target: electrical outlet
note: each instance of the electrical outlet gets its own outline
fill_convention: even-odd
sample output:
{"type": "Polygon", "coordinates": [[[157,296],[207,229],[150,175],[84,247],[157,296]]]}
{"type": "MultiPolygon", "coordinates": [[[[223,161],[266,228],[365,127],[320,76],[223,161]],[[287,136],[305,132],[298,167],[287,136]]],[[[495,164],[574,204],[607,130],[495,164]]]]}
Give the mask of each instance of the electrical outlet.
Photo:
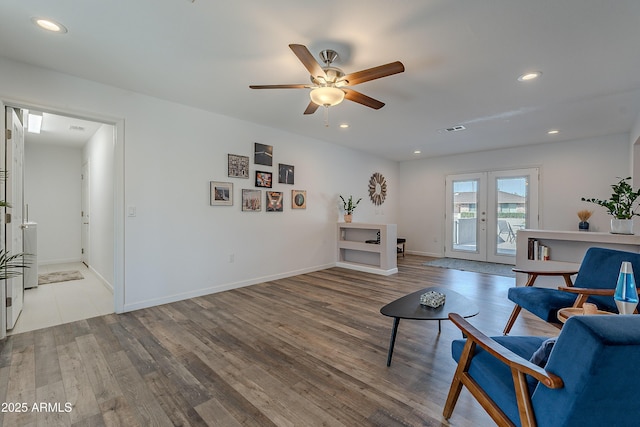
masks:
{"type": "Polygon", "coordinates": [[[235,254],[229,254],[229,263],[234,263],[235,259],[235,254]]]}

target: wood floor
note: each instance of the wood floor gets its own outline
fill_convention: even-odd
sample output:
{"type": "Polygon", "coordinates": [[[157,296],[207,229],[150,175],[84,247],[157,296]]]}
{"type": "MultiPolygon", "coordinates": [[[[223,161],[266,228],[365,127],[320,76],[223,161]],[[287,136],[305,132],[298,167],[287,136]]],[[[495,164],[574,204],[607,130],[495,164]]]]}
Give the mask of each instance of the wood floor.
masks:
{"type": "MultiPolygon", "coordinates": [[[[399,273],[388,278],[336,268],[123,314],[114,314],[10,336],[0,346],[0,425],[7,426],[439,426],[492,426],[491,420],[465,390],[449,423],[440,416],[455,366],[450,356],[450,342],[461,335],[450,322],[444,322],[439,335],[437,322],[401,320],[392,365],[385,366],[392,321],[378,312],[384,304],[427,286],[446,286],[475,301],[482,311],[470,321],[490,335],[500,335],[513,305],[505,298],[508,287],[513,286],[514,279],[424,266],[426,258],[408,255],[399,259],[399,273]]],[[[523,312],[510,334],[555,335],[557,330],[523,312]]]]}

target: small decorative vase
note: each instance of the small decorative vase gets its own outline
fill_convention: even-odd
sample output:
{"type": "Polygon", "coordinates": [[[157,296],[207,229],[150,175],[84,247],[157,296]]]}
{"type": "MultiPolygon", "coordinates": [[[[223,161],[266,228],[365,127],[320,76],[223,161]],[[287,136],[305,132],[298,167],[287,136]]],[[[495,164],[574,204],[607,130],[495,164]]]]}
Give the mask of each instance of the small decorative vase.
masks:
{"type": "Polygon", "coordinates": [[[620,271],[615,291],[614,298],[617,307],[620,314],[632,314],[638,304],[638,297],[632,265],[630,262],[623,262],[620,271]]]}
{"type": "Polygon", "coordinates": [[[589,229],[589,222],[585,221],[580,221],[578,225],[579,229],[579,231],[588,231],[589,229]]]}
{"type": "Polygon", "coordinates": [[[633,235],[633,219],[621,219],[611,218],[611,234],[618,234],[633,235]]]}
{"type": "Polygon", "coordinates": [[[351,223],[352,221],[352,214],[346,214],[345,213],[344,218],[345,223],[351,223]]]}

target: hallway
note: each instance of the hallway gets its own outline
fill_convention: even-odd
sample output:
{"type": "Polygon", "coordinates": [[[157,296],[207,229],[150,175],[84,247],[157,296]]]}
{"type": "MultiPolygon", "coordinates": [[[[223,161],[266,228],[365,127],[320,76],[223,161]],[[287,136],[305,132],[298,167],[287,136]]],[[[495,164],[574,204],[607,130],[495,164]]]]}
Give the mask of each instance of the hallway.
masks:
{"type": "Polygon", "coordinates": [[[24,297],[24,308],[14,328],[7,333],[10,335],[62,324],[107,314],[114,312],[113,294],[106,286],[101,279],[82,263],[71,263],[39,266],[38,273],[43,274],[59,271],[79,270],[85,279],[41,285],[35,288],[25,290],[24,297]]]}

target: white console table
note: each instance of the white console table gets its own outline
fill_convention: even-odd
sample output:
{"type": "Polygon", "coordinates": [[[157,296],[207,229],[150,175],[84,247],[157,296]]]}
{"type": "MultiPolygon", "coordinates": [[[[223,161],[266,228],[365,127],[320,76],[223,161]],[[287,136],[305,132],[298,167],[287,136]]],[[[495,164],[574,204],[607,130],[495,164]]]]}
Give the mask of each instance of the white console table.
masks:
{"type": "Polygon", "coordinates": [[[337,245],[338,259],[336,266],[382,275],[390,275],[398,272],[397,265],[397,224],[337,223],[337,245]],[[380,235],[380,243],[366,243],[367,240],[376,241],[378,231],[380,235]]]}
{"type": "MultiPolygon", "coordinates": [[[[517,232],[516,268],[527,270],[544,270],[549,271],[573,269],[577,270],[588,248],[593,247],[601,247],[632,252],[640,252],[640,235],[623,235],[600,232],[591,232],[544,230],[536,230],[524,229],[517,232]],[[529,239],[536,239],[541,244],[550,248],[550,261],[528,260],[528,245],[529,239]]],[[[535,286],[556,288],[564,283],[556,277],[545,277],[539,276],[535,286]]],[[[527,274],[517,273],[516,278],[516,286],[523,286],[526,282],[527,274]]]]}

